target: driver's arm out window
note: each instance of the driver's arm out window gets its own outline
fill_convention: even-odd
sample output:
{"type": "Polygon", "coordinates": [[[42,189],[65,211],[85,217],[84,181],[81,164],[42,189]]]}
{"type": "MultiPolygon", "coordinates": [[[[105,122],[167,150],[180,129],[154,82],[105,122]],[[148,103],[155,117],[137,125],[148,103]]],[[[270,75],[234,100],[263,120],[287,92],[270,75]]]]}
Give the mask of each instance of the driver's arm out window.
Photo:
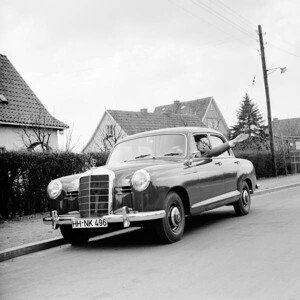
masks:
{"type": "MultiPolygon", "coordinates": [[[[211,145],[212,149],[224,143],[226,141],[224,141],[218,136],[211,135],[210,138],[211,145]]],[[[230,156],[230,154],[229,150],[228,150],[218,156],[221,157],[226,157],[230,156]]]]}

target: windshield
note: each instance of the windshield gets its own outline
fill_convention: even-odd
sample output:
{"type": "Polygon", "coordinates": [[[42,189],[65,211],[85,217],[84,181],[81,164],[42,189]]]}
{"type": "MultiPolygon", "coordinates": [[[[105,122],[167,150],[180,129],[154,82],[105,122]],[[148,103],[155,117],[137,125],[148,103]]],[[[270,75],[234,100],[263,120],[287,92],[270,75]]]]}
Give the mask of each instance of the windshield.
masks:
{"type": "Polygon", "coordinates": [[[126,141],[119,144],[115,147],[109,159],[108,164],[112,164],[117,163],[145,158],[162,157],[184,157],[186,154],[186,136],[179,134],[166,134],[162,135],[159,135],[144,137],[126,141]]]}

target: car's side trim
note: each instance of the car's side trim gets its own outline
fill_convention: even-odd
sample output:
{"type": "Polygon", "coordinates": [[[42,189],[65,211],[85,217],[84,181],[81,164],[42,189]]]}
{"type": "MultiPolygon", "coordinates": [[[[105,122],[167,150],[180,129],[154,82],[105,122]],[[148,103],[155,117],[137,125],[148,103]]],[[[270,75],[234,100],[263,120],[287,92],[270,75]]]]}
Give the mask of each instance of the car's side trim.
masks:
{"type": "Polygon", "coordinates": [[[240,192],[236,190],[236,191],[229,192],[212,198],[206,199],[208,200],[201,201],[192,205],[192,208],[195,208],[203,206],[217,202],[233,197],[241,195],[240,194],[240,192]]]}

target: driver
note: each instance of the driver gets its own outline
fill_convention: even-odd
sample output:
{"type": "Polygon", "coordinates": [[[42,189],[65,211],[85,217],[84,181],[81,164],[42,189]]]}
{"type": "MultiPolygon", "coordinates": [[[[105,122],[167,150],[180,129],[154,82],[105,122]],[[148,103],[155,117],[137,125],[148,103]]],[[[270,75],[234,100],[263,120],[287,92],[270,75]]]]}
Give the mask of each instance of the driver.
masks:
{"type": "Polygon", "coordinates": [[[196,144],[196,146],[199,152],[194,156],[199,157],[210,157],[217,156],[223,153],[229,149],[230,148],[234,147],[236,144],[245,140],[250,136],[247,134],[241,133],[243,134],[238,135],[235,139],[228,141],[222,144],[211,149],[211,147],[209,141],[207,137],[203,137],[199,139],[199,140],[196,144]]]}

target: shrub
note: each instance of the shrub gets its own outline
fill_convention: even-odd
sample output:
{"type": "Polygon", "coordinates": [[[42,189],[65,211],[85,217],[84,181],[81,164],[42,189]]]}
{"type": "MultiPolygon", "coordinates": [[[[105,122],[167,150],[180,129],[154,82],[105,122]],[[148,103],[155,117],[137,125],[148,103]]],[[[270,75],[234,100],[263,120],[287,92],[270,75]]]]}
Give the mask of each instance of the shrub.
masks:
{"type": "Polygon", "coordinates": [[[101,153],[79,154],[67,152],[63,153],[45,153],[23,152],[7,152],[0,154],[0,214],[3,220],[18,215],[28,214],[46,211],[48,206],[46,194],[46,189],[48,184],[52,179],[76,173],[80,173],[88,169],[93,166],[99,166],[104,165],[108,157],[108,153],[101,153]]]}
{"type": "MultiPolygon", "coordinates": [[[[273,175],[272,159],[270,151],[251,151],[247,150],[241,151],[234,151],[236,157],[250,160],[253,164],[255,168],[257,178],[272,177],[273,175]]],[[[288,158],[284,159],[284,155],[282,151],[277,151],[275,155],[276,158],[277,172],[278,175],[286,175],[286,167],[289,174],[290,172],[290,162],[288,158]]]]}

